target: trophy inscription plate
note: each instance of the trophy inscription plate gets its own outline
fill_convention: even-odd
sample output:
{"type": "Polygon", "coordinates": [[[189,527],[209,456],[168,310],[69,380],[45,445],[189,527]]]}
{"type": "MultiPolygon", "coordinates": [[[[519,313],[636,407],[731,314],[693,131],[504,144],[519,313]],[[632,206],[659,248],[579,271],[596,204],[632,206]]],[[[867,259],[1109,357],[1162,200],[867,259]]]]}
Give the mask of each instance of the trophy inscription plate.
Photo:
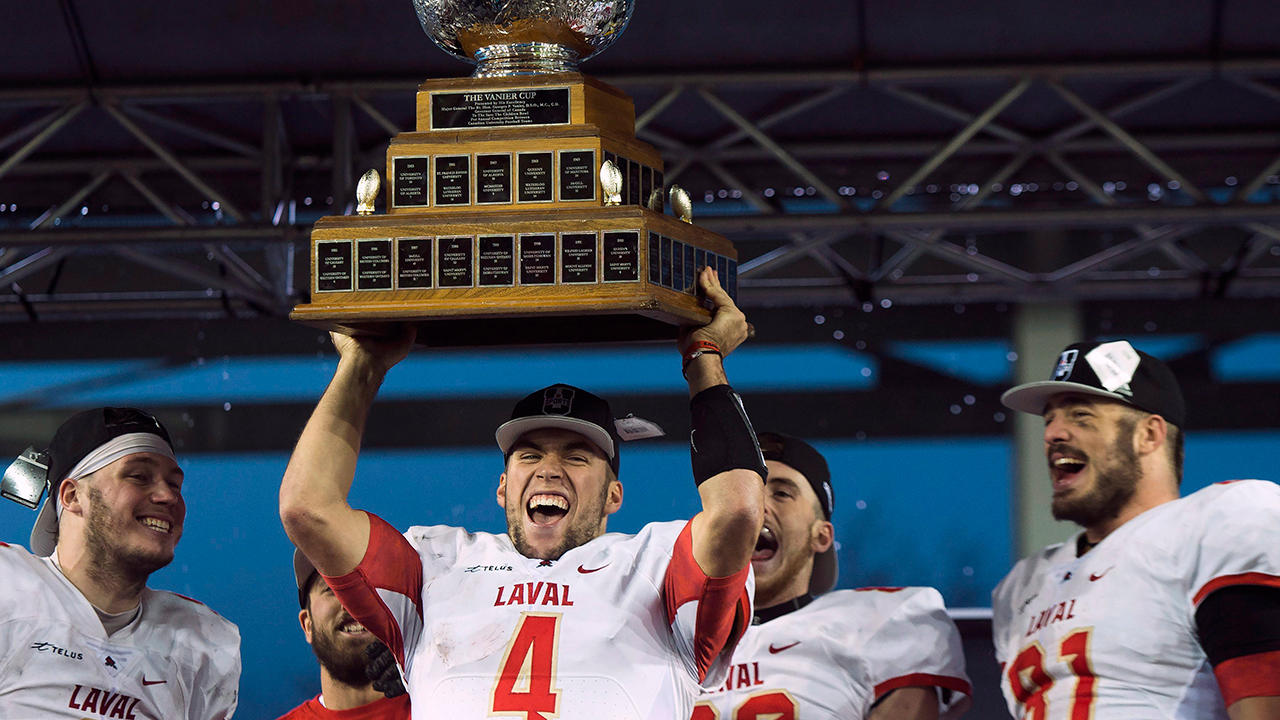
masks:
{"type": "Polygon", "coordinates": [[[624,204],[637,205],[641,204],[641,171],[642,165],[635,161],[629,161],[627,176],[626,188],[624,192],[624,204]]]}
{"type": "Polygon", "coordinates": [[[562,150],[559,155],[560,201],[590,201],[596,199],[596,189],[597,185],[595,155],[594,150],[562,150]]]}
{"type": "Polygon", "coordinates": [[[474,237],[441,237],[437,239],[438,249],[438,285],[442,288],[461,288],[474,286],[474,237]]]}
{"type": "Polygon", "coordinates": [[[630,188],[630,174],[629,169],[632,161],[624,157],[619,156],[617,159],[617,165],[622,177],[621,202],[624,204],[629,204],[630,188]]]}
{"type": "Polygon", "coordinates": [[[476,158],[476,203],[481,205],[490,204],[510,204],[512,200],[512,170],[510,153],[478,154],[476,158]]]}
{"type": "Polygon", "coordinates": [[[647,250],[648,264],[648,282],[652,285],[661,285],[660,238],[659,234],[655,232],[650,232],[648,236],[648,246],[647,250]]]}
{"type": "Polygon", "coordinates": [[[538,234],[536,235],[521,235],[520,240],[520,285],[554,285],[556,280],[555,269],[555,236],[551,234],[538,234]]]}
{"type": "Polygon", "coordinates": [[[674,289],[673,278],[672,249],[672,242],[671,238],[664,236],[660,236],[661,244],[660,252],[661,276],[660,285],[663,287],[674,289]]]}
{"type": "Polygon", "coordinates": [[[391,238],[362,240],[356,241],[356,285],[358,290],[392,290],[392,273],[391,238]]]}
{"type": "Polygon", "coordinates": [[[737,297],[737,261],[730,259],[727,261],[726,284],[726,291],[736,303],[737,297]]]}
{"type": "Polygon", "coordinates": [[[471,204],[470,184],[470,155],[438,156],[434,157],[435,173],[435,203],[437,207],[448,206],[467,205],[471,204]]]}
{"type": "Polygon", "coordinates": [[[518,186],[517,199],[519,203],[553,202],[552,166],[554,154],[550,152],[527,152],[517,154],[517,172],[518,186]]]}
{"type": "Polygon", "coordinates": [[[398,157],[393,160],[392,197],[393,205],[398,208],[415,207],[426,207],[430,206],[429,181],[429,157],[398,157]]]}
{"type": "Polygon", "coordinates": [[[695,250],[694,246],[686,244],[684,247],[684,291],[689,294],[695,294],[695,289],[697,285],[697,270],[695,264],[695,250]]]}
{"type": "Polygon", "coordinates": [[[316,292],[336,292],[352,290],[352,241],[316,242],[316,292]]]}
{"type": "Polygon", "coordinates": [[[432,130],[455,129],[476,129],[562,125],[570,124],[571,112],[570,90],[563,88],[522,88],[477,92],[435,92],[430,96],[432,130]]]}
{"type": "MultiPolygon", "coordinates": [[[[694,258],[695,271],[707,266],[707,257],[708,253],[702,248],[695,248],[695,260],[694,258]]],[[[702,297],[704,293],[700,285],[694,282],[694,294],[698,297],[702,297]]]]}
{"type": "Polygon", "coordinates": [[[515,285],[515,273],[514,236],[509,235],[501,236],[483,236],[479,238],[479,253],[478,257],[479,275],[479,285],[483,287],[510,287],[515,285]]]}
{"type": "Polygon", "coordinates": [[[684,292],[686,288],[686,281],[684,259],[684,254],[685,244],[681,242],[672,240],[672,281],[671,288],[679,292],[684,292]]]}
{"type": "Polygon", "coordinates": [[[560,238],[561,248],[560,254],[561,258],[561,282],[565,284],[593,284],[597,282],[598,251],[598,236],[594,233],[563,233],[560,238]]]}
{"type": "Polygon", "coordinates": [[[397,268],[396,287],[400,289],[428,289],[433,287],[433,243],[431,238],[397,238],[397,268]]]}
{"type": "Polygon", "coordinates": [[[642,166],[640,185],[641,188],[639,197],[640,203],[647,206],[653,191],[653,169],[647,166],[642,166]]]}
{"type": "Polygon", "coordinates": [[[602,281],[606,283],[625,282],[639,282],[640,276],[639,232],[625,231],[623,232],[605,232],[603,238],[603,274],[602,281]]]}

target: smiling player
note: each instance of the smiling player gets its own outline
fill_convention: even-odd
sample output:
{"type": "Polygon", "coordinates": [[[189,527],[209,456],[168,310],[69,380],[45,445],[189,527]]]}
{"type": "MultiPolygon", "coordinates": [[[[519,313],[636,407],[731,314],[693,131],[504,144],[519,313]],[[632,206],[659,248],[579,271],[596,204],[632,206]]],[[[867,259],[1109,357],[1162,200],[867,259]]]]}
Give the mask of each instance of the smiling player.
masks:
{"type": "Polygon", "coordinates": [[[0,649],[0,718],[60,717],[179,718],[210,720],[229,718],[235,710],[240,669],[239,635],[235,626],[201,604],[185,597],[145,587],[150,574],[171,563],[187,515],[182,493],[184,475],[176,461],[167,431],[154,417],[135,409],[99,408],[74,415],[57,429],[49,451],[46,481],[50,492],[31,533],[31,552],[0,542],[0,649]]]}
{"type": "MultiPolygon", "coordinates": [[[[693,473],[704,508],[692,521],[648,524],[636,535],[606,534],[607,520],[624,499],[619,474],[620,429],[631,434],[635,420],[617,423],[605,400],[568,385],[554,385],[523,398],[495,435],[506,464],[495,494],[507,517],[508,534],[470,533],[456,527],[413,527],[403,536],[377,517],[346,504],[366,416],[385,373],[409,352],[412,331],[390,341],[334,336],[341,358],[334,378],[300,438],[281,487],[281,514],[287,533],[324,576],[349,612],[391,649],[405,675],[414,718],[473,718],[666,720],[687,717],[699,687],[722,683],[732,648],[750,619],[749,560],[761,526],[764,463],[743,407],[726,380],[720,360],[747,338],[747,323],[708,268],[699,279],[716,308],[711,324],[685,333],[681,348],[691,397],[693,473]]],[[[429,477],[424,482],[455,483],[462,479],[429,477]]]]}
{"type": "Polygon", "coordinates": [[[993,593],[993,633],[1006,701],[1015,717],[1041,720],[1124,719],[1280,718],[1280,487],[1270,482],[1250,480],[1216,484],[1180,499],[1185,405],[1177,380],[1167,366],[1124,341],[1074,344],[1062,353],[1051,380],[1018,386],[1003,394],[1006,407],[1044,416],[1044,446],[1053,484],[1052,514],[1084,528],[1067,542],[1051,546],[1019,562],[993,593]]]}
{"type": "Polygon", "coordinates": [[[370,655],[387,654],[386,648],[366,629],[350,616],[304,555],[295,549],[293,563],[300,604],[299,620],[302,630],[320,665],[321,692],[282,716],[277,720],[407,720],[410,716],[409,700],[397,675],[389,672],[387,680],[396,687],[387,691],[369,678],[370,655]]]}
{"type": "Polygon", "coordinates": [[[734,668],[724,684],[699,701],[690,720],[763,720],[770,718],[817,720],[932,720],[958,717],[970,706],[971,688],[965,673],[959,633],[946,613],[941,596],[932,588],[870,588],[830,592],[837,582],[837,562],[831,518],[835,500],[828,465],[820,452],[799,438],[765,431],[758,436],[768,468],[763,528],[751,561],[757,586],[755,620],[733,655],[734,668]]]}

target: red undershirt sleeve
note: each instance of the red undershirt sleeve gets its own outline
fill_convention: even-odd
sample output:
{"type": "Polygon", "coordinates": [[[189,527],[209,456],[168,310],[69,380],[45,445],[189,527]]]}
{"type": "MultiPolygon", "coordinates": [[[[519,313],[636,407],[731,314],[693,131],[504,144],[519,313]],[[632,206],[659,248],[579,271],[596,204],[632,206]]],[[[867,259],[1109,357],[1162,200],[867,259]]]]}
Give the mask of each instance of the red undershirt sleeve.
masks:
{"type": "Polygon", "coordinates": [[[691,522],[683,528],[674,545],[672,557],[665,574],[663,589],[667,617],[682,653],[700,683],[706,681],[709,673],[718,658],[729,656],[744,632],[751,617],[751,600],[746,584],[750,569],[749,565],[733,575],[721,578],[712,578],[705,575],[693,556],[691,522]]]}
{"type": "Polygon", "coordinates": [[[349,613],[390,649],[402,667],[421,634],[423,573],[421,560],[417,552],[405,537],[382,519],[368,512],[370,523],[369,546],[355,571],[339,577],[322,576],[349,613]]]}

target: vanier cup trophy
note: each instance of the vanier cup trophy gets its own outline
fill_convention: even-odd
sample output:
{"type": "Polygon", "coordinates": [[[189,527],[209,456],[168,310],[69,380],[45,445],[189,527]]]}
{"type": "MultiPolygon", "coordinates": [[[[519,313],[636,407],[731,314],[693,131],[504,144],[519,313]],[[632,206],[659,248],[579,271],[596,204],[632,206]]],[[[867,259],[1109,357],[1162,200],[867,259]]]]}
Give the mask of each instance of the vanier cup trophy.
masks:
{"type": "Polygon", "coordinates": [[[323,217],[313,229],[310,301],[294,308],[292,319],[345,333],[384,333],[395,322],[415,321],[424,340],[435,347],[628,341],[674,338],[678,325],[705,324],[711,316],[695,278],[700,267],[713,266],[730,295],[736,297],[737,254],[729,240],[691,224],[689,195],[675,186],[669,196],[677,218],[664,213],[664,165],[655,148],[635,138],[635,105],[622,91],[578,73],[576,65],[616,41],[630,18],[634,0],[413,0],[424,30],[439,47],[478,66],[470,78],[425,81],[417,92],[416,131],[396,135],[387,152],[386,214],[373,214],[381,179],[372,169],[358,183],[358,215],[323,217]]]}

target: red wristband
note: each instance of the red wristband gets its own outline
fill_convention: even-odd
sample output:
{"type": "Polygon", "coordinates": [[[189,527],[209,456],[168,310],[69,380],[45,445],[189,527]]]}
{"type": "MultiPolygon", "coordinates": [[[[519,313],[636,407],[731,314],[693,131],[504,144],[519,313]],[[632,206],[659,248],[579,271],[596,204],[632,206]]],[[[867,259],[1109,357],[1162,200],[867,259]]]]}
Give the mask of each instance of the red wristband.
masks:
{"type": "Polygon", "coordinates": [[[723,355],[718,345],[712,341],[700,340],[692,343],[685,349],[683,357],[682,368],[682,373],[686,373],[689,364],[700,355],[707,354],[723,355]]]}

